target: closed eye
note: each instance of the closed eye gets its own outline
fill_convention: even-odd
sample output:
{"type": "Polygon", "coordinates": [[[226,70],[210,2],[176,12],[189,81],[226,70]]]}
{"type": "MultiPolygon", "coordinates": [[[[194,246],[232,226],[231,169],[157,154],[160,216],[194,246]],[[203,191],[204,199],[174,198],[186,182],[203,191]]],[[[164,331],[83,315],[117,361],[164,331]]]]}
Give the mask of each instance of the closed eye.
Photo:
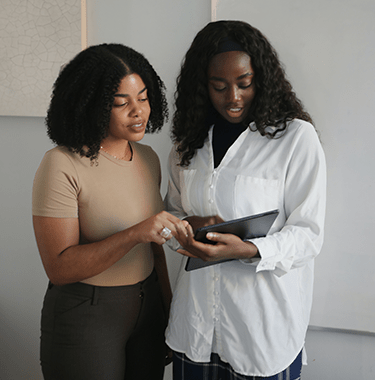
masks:
{"type": "Polygon", "coordinates": [[[252,82],[248,85],[240,85],[239,88],[242,89],[246,89],[251,87],[252,86],[252,82]]]}
{"type": "Polygon", "coordinates": [[[224,91],[226,88],[227,87],[222,87],[220,88],[212,86],[215,91],[220,92],[224,91]]]}
{"type": "Polygon", "coordinates": [[[130,103],[127,102],[125,103],[119,104],[115,104],[114,102],[113,107],[125,107],[130,103]]]}

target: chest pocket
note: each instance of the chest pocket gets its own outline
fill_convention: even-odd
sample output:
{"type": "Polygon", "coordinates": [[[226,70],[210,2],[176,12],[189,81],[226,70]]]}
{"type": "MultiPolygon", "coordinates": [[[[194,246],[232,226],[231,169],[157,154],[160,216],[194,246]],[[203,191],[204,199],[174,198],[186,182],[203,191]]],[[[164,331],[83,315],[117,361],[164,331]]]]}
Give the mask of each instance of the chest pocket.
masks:
{"type": "Polygon", "coordinates": [[[266,212],[275,209],[281,209],[283,205],[281,181],[274,179],[267,179],[241,175],[237,175],[235,180],[234,191],[234,198],[236,217],[243,217],[249,215],[266,212]]]}
{"type": "Polygon", "coordinates": [[[192,207],[191,196],[192,198],[194,192],[193,191],[193,183],[196,172],[196,169],[192,169],[190,170],[183,170],[179,172],[180,178],[181,203],[183,208],[183,209],[188,215],[192,214],[192,207]]]}

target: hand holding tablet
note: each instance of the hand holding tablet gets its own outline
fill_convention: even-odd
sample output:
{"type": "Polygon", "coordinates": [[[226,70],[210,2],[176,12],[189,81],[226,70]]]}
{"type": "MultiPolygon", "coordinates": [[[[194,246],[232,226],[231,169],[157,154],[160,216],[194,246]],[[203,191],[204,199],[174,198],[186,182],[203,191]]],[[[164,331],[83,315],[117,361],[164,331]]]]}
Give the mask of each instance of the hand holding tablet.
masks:
{"type": "MultiPolygon", "coordinates": [[[[206,235],[208,232],[229,233],[237,236],[244,240],[266,236],[276,218],[279,213],[278,209],[262,213],[249,216],[221,223],[200,228],[197,229],[194,238],[198,241],[209,244],[216,244],[206,239],[206,235]]],[[[185,270],[189,271],[231,260],[232,259],[227,259],[216,261],[204,261],[199,258],[192,258],[190,257],[187,262],[185,270]]]]}

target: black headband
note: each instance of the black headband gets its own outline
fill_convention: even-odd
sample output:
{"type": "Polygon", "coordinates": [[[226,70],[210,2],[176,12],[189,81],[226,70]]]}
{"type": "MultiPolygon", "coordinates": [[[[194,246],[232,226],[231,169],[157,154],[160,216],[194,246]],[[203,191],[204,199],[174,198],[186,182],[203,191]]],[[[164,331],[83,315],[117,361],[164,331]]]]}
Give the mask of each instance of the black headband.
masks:
{"type": "Polygon", "coordinates": [[[218,54],[231,51],[241,51],[245,52],[245,51],[241,45],[229,37],[223,37],[218,46],[218,48],[215,54],[215,55],[218,54]]]}

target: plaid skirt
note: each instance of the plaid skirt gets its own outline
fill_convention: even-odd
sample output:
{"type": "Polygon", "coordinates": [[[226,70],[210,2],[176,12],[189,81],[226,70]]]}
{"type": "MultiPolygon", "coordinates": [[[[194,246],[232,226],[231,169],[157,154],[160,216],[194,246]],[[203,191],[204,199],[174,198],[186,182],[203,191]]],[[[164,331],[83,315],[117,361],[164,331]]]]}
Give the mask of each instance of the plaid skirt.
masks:
{"type": "Polygon", "coordinates": [[[236,373],[230,365],[220,360],[219,356],[216,354],[211,354],[211,361],[207,363],[202,363],[194,362],[189,359],[183,354],[174,351],[173,362],[173,380],[260,380],[264,379],[269,380],[301,380],[302,360],[302,350],[293,363],[283,371],[278,374],[269,377],[247,376],[236,373]]]}

